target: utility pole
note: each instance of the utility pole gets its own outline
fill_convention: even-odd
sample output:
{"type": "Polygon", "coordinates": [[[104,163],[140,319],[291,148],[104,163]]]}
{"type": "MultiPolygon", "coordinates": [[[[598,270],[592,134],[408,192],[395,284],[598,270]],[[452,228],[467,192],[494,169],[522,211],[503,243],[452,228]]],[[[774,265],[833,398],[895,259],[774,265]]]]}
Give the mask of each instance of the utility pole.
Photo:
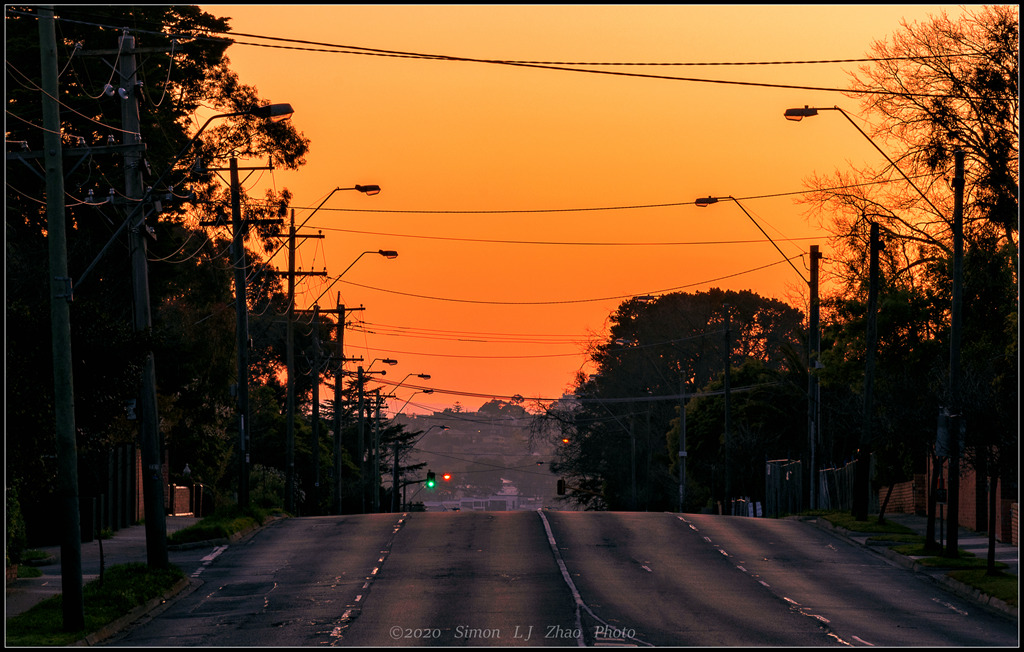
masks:
{"type": "Polygon", "coordinates": [[[373,478],[372,483],[373,496],[372,501],[373,513],[379,513],[380,506],[379,503],[380,470],[379,472],[380,454],[380,430],[381,404],[383,400],[377,388],[374,403],[375,412],[374,423],[373,478]]]}
{"type": "Polygon", "coordinates": [[[685,492],[687,451],[686,448],[686,413],[685,408],[686,400],[684,380],[681,375],[679,390],[680,395],[679,399],[680,429],[678,448],[679,480],[678,494],[679,508],[679,512],[682,513],[684,508],[685,492]]]}
{"type": "MultiPolygon", "coordinates": [[[[250,224],[281,224],[281,219],[244,220],[241,213],[240,170],[269,170],[273,167],[239,168],[237,159],[232,157],[229,162],[232,221],[232,232],[231,257],[234,274],[236,321],[237,373],[236,403],[239,417],[238,462],[238,505],[245,509],[249,504],[249,485],[250,429],[248,391],[248,364],[249,341],[247,311],[247,294],[246,287],[247,265],[244,241],[250,224]]],[[[221,226],[217,221],[211,222],[200,222],[200,226],[221,226]]],[[[224,168],[205,168],[210,171],[222,170],[224,168]]]]}
{"type": "Polygon", "coordinates": [[[725,310],[725,358],[724,391],[725,412],[724,416],[725,480],[725,508],[727,514],[731,514],[732,468],[731,434],[730,427],[730,396],[731,352],[731,317],[730,304],[724,304],[725,310]]]}
{"type": "Polygon", "coordinates": [[[63,630],[78,631],[85,627],[76,438],[70,318],[71,280],[68,274],[61,125],[59,106],[56,42],[52,6],[40,7],[39,34],[40,42],[44,153],[49,267],[50,312],[54,379],[55,434],[57,458],[57,495],[62,526],[61,537],[61,581],[63,630]]]}
{"type": "Polygon", "coordinates": [[[818,498],[817,494],[818,484],[818,464],[816,456],[820,427],[817,417],[817,392],[818,378],[814,369],[820,350],[820,312],[819,289],[819,262],[821,255],[818,245],[811,245],[810,250],[810,277],[809,286],[810,290],[808,348],[808,431],[810,458],[809,472],[810,482],[810,509],[818,509],[818,498]]]}
{"type": "Polygon", "coordinates": [[[952,224],[953,246],[952,293],[950,342],[950,372],[949,384],[950,401],[949,439],[950,443],[949,460],[947,546],[944,556],[958,558],[959,503],[960,481],[960,451],[962,438],[961,429],[963,425],[960,389],[960,362],[963,278],[963,212],[965,173],[965,154],[959,147],[954,153],[955,160],[954,191],[954,210],[952,224]]]}
{"type": "Polygon", "coordinates": [[[345,359],[344,351],[345,313],[364,310],[363,306],[346,309],[341,303],[340,292],[337,292],[337,309],[320,309],[319,313],[334,313],[338,315],[338,321],[336,325],[337,351],[337,365],[334,369],[335,384],[334,391],[334,402],[335,406],[333,451],[334,457],[334,473],[332,485],[332,508],[334,514],[342,514],[341,490],[342,464],[343,398],[343,364],[347,361],[362,361],[362,358],[345,359]]]}
{"type": "Polygon", "coordinates": [[[873,387],[877,341],[877,309],[880,277],[879,266],[879,253],[884,247],[879,234],[879,225],[872,221],[870,229],[869,289],[867,311],[866,353],[862,434],[855,467],[853,504],[852,515],[856,520],[863,521],[868,519],[870,488],[870,471],[873,407],[873,387]]]}
{"type": "MultiPolygon", "coordinates": [[[[287,511],[294,513],[296,508],[294,487],[295,479],[294,445],[295,393],[294,344],[294,289],[296,276],[326,275],[326,272],[295,272],[295,263],[296,237],[324,238],[322,234],[299,236],[296,232],[294,208],[291,211],[288,241],[289,255],[289,267],[287,272],[277,272],[288,276],[288,301],[286,335],[287,393],[286,454],[286,492],[285,499],[287,511]]],[[[314,382],[318,382],[318,375],[314,382]]]]}
{"type": "Polygon", "coordinates": [[[359,485],[361,501],[361,513],[366,513],[365,486],[365,466],[364,462],[365,452],[364,417],[364,371],[362,366],[357,366],[357,381],[358,399],[357,403],[358,435],[358,460],[360,472],[359,485]]]}
{"type": "Polygon", "coordinates": [[[342,444],[343,418],[344,411],[342,402],[343,390],[344,343],[345,319],[345,306],[341,304],[340,292],[338,292],[336,302],[337,320],[337,365],[335,369],[334,406],[334,438],[333,442],[334,462],[334,475],[332,485],[334,514],[342,515],[342,473],[343,465],[342,454],[343,448],[342,444]]]}
{"type": "Polygon", "coordinates": [[[311,371],[313,376],[312,395],[312,475],[313,483],[312,487],[313,497],[312,503],[314,516],[320,514],[319,437],[320,415],[319,416],[320,354],[319,329],[319,306],[314,303],[313,312],[313,362],[311,371]]]}
{"type": "MultiPolygon", "coordinates": [[[[140,408],[140,445],[142,458],[145,524],[148,566],[161,569],[169,565],[161,456],[162,443],[159,431],[159,414],[157,401],[154,354],[149,344],[152,328],[148,275],[147,240],[150,235],[144,216],[129,225],[134,303],[134,329],[147,343],[144,352],[139,404],[140,408]]],[[[121,37],[120,79],[122,88],[126,91],[122,104],[123,141],[125,145],[140,145],[141,141],[134,37],[126,35],[121,37]]],[[[145,195],[142,183],[142,155],[138,149],[127,149],[125,155],[125,171],[126,197],[131,204],[142,201],[145,195]]]]}
{"type": "Polygon", "coordinates": [[[394,459],[392,473],[392,513],[397,513],[399,510],[398,491],[399,487],[399,444],[397,436],[393,444],[393,455],[394,459]]]}

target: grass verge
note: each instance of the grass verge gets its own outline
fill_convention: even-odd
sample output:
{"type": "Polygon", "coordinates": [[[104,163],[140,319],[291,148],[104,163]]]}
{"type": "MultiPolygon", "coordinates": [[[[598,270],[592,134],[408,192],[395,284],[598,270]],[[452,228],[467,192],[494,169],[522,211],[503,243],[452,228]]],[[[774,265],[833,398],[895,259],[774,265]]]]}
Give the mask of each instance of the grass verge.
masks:
{"type": "Polygon", "coordinates": [[[270,515],[267,511],[252,507],[243,509],[233,505],[204,518],[196,524],[169,534],[168,539],[169,544],[180,544],[228,538],[234,534],[263,524],[270,515]]]}
{"type": "Polygon", "coordinates": [[[996,562],[997,575],[987,575],[987,561],[961,549],[957,558],[934,556],[935,551],[926,547],[924,537],[916,534],[910,529],[890,521],[879,523],[876,515],[870,516],[867,521],[858,521],[848,512],[821,512],[813,515],[827,520],[834,525],[853,532],[874,534],[870,540],[900,543],[891,547],[894,552],[911,557],[921,557],[916,562],[924,566],[949,570],[948,576],[989,596],[994,597],[1012,606],[1018,606],[1018,576],[1001,572],[1008,565],[996,562]]]}
{"type": "Polygon", "coordinates": [[[988,575],[985,569],[972,569],[968,570],[955,570],[948,573],[950,577],[964,584],[979,590],[983,593],[998,599],[1014,607],[1018,607],[1019,598],[1018,587],[1018,577],[1007,573],[998,572],[994,575],[988,575]]]}
{"type": "MultiPolygon", "coordinates": [[[[96,632],[152,599],[166,594],[185,574],[176,567],[152,571],[146,564],[135,563],[113,566],[105,571],[103,581],[94,580],[83,587],[85,626],[81,631],[63,632],[63,617],[62,596],[58,595],[43,601],[24,613],[6,619],[6,646],[13,647],[65,646],[73,644],[96,632]]],[[[264,523],[270,513],[256,508],[241,509],[236,507],[229,507],[202,519],[199,523],[167,535],[168,543],[185,543],[230,537],[234,534],[264,523]]],[[[19,577],[23,577],[19,565],[19,577]]]]}
{"type": "Polygon", "coordinates": [[[112,566],[106,570],[102,581],[96,579],[83,586],[85,626],[82,630],[72,632],[64,631],[62,594],[46,599],[23,613],[6,619],[6,646],[11,647],[65,646],[70,645],[101,629],[149,600],[163,595],[184,577],[184,573],[176,567],[154,570],[141,563],[112,566]]]}

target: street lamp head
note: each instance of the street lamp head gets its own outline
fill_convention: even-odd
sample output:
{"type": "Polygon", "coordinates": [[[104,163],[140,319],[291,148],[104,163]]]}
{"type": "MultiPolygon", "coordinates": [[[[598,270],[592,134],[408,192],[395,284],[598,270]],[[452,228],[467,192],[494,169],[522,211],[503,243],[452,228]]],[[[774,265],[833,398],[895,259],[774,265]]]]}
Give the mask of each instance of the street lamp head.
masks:
{"type": "Polygon", "coordinates": [[[357,185],[355,186],[355,190],[371,196],[374,195],[379,194],[381,190],[379,185],[357,185]]]}
{"type": "Polygon", "coordinates": [[[288,119],[294,112],[290,104],[284,103],[273,104],[255,107],[249,111],[249,114],[261,118],[268,119],[274,122],[277,122],[288,119]]]}
{"type": "Polygon", "coordinates": [[[377,253],[382,256],[389,259],[394,259],[398,257],[398,252],[393,250],[379,250],[377,253]]]}
{"type": "Polygon", "coordinates": [[[425,380],[428,380],[432,377],[428,374],[418,374],[417,377],[418,377],[425,380]]]}
{"type": "Polygon", "coordinates": [[[795,108],[787,109],[784,114],[785,118],[792,121],[799,121],[806,117],[817,116],[818,110],[805,105],[803,108],[795,108]]]}
{"type": "Polygon", "coordinates": [[[427,394],[431,394],[435,391],[433,389],[429,388],[421,390],[421,393],[427,394]]]}
{"type": "Polygon", "coordinates": [[[719,201],[717,197],[708,197],[695,199],[695,205],[699,207],[706,207],[719,201]]]}
{"type": "Polygon", "coordinates": [[[393,359],[385,358],[386,359],[382,359],[382,363],[390,365],[394,365],[398,364],[398,361],[393,359]]]}

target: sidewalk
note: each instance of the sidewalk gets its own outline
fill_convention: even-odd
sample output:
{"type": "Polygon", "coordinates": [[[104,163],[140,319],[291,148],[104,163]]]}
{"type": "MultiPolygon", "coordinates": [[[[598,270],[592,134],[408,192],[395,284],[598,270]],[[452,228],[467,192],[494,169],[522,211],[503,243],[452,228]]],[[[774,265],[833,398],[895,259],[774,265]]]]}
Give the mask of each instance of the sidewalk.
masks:
{"type": "MultiPolygon", "coordinates": [[[[860,545],[873,549],[898,564],[919,573],[927,575],[950,591],[966,599],[1018,618],[1018,607],[1012,606],[991,598],[947,576],[948,569],[926,567],[916,562],[923,557],[909,557],[894,552],[884,545],[875,544],[869,541],[875,534],[854,532],[834,527],[823,519],[817,519],[817,526],[826,529],[860,545]]],[[[988,557],[988,534],[975,532],[961,527],[958,532],[958,546],[961,550],[972,553],[979,559],[984,560],[988,557]]],[[[996,540],[995,545],[995,561],[1008,567],[1002,570],[1019,578],[1019,547],[996,540]]],[[[885,515],[886,521],[905,526],[921,536],[926,535],[927,517],[922,515],[894,513],[885,515]]],[[[935,521],[936,539],[945,542],[946,536],[945,528],[939,533],[939,522],[935,521]]]]}
{"type": "MultiPolygon", "coordinates": [[[[81,559],[84,584],[99,577],[100,567],[100,546],[102,542],[104,568],[108,568],[115,565],[136,562],[147,563],[147,558],[145,525],[135,525],[118,530],[111,538],[101,541],[95,540],[81,545],[81,559]]],[[[20,578],[5,585],[5,618],[22,613],[41,601],[61,593],[60,545],[37,548],[48,555],[47,564],[38,566],[43,575],[37,578],[20,578]]],[[[166,516],[167,534],[197,523],[199,518],[188,516],[166,516]]]]}

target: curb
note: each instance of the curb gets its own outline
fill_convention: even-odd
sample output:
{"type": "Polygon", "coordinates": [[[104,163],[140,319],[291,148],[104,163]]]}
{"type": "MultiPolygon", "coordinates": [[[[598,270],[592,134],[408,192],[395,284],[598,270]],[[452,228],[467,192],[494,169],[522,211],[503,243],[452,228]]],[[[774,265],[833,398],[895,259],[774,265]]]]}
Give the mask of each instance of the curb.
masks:
{"type": "MultiPolygon", "coordinates": [[[[86,636],[72,645],[77,646],[91,646],[98,645],[115,636],[135,622],[157,610],[189,588],[193,588],[202,584],[202,581],[193,581],[188,577],[184,577],[163,595],[152,599],[143,604],[136,607],[127,614],[106,625],[99,630],[86,636]]],[[[236,543],[282,517],[272,516],[265,520],[263,524],[256,524],[244,530],[234,533],[229,537],[172,545],[168,545],[169,549],[180,550],[236,543]]]]}
{"type": "Polygon", "coordinates": [[[180,580],[162,596],[156,597],[133,609],[127,614],[106,625],[99,630],[71,645],[77,646],[90,646],[97,645],[112,637],[131,624],[175,597],[191,584],[190,578],[186,577],[180,580]]]}
{"type": "Polygon", "coordinates": [[[987,609],[1019,620],[1019,609],[981,591],[952,578],[940,569],[931,569],[919,563],[912,558],[894,551],[887,546],[880,550],[876,550],[879,546],[859,542],[854,536],[873,536],[866,533],[855,533],[844,528],[836,526],[824,519],[815,519],[815,526],[842,538],[850,543],[875,552],[899,566],[928,578],[947,591],[987,609]]]}

